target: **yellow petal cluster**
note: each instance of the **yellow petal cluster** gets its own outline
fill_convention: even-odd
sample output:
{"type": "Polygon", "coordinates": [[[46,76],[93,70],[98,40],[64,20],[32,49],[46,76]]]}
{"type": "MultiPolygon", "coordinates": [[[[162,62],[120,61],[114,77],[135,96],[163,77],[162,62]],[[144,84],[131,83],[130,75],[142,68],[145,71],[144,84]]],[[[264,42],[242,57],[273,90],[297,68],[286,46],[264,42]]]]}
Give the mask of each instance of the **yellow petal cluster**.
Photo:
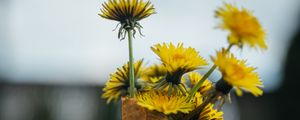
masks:
{"type": "Polygon", "coordinates": [[[164,66],[160,64],[158,65],[159,64],[156,64],[152,65],[149,67],[145,69],[145,72],[142,77],[144,78],[142,79],[150,83],[155,83],[162,79],[166,76],[167,72],[164,66]]]}
{"type": "MultiPolygon", "coordinates": [[[[128,91],[127,88],[129,88],[129,70],[128,63],[122,66],[124,67],[121,68],[117,68],[117,70],[114,74],[110,75],[110,78],[103,89],[104,93],[103,92],[102,98],[103,98],[107,99],[107,103],[109,103],[113,100],[115,101],[119,100],[121,96],[123,96],[127,95],[128,91]]],[[[139,60],[134,64],[135,80],[136,82],[140,77],[144,70],[143,65],[142,67],[143,60],[139,60]]],[[[138,87],[138,84],[137,85],[138,87]]]]}
{"type": "MultiPolygon", "coordinates": [[[[188,72],[188,77],[190,81],[192,86],[194,86],[201,80],[203,76],[196,72],[190,72],[189,74],[188,72]]],[[[213,87],[213,85],[207,78],[202,84],[198,91],[202,94],[203,94],[209,90],[213,87]]]]}
{"type": "Polygon", "coordinates": [[[138,21],[147,17],[155,13],[155,8],[154,10],[153,6],[150,1],[145,2],[142,0],[108,0],[108,2],[101,5],[104,7],[101,10],[102,13],[99,14],[101,17],[112,20],[123,22],[123,23],[127,21],[126,20],[134,21],[138,21]]]}
{"type": "Polygon", "coordinates": [[[193,98],[193,102],[194,102],[196,107],[200,106],[203,102],[203,96],[200,92],[196,92],[194,97],[193,98]]]}
{"type": "MultiPolygon", "coordinates": [[[[223,112],[221,111],[217,111],[219,110],[214,109],[214,104],[209,103],[209,105],[208,103],[200,113],[198,120],[221,120],[225,119],[223,117],[223,112]]],[[[194,97],[193,100],[194,104],[195,102],[196,107],[200,107],[198,106],[202,105],[203,101],[203,96],[199,93],[201,92],[197,92],[194,97]]]]}
{"type": "Polygon", "coordinates": [[[222,29],[227,30],[230,32],[228,39],[230,44],[236,44],[242,47],[245,43],[251,47],[256,48],[258,47],[263,49],[267,49],[267,46],[265,42],[265,34],[266,34],[264,30],[255,16],[249,11],[245,9],[240,9],[230,4],[225,3],[225,5],[217,10],[216,13],[216,17],[221,19],[221,22],[218,27],[222,29]]]}
{"type": "Polygon", "coordinates": [[[189,72],[195,70],[199,67],[202,66],[207,65],[207,63],[199,54],[194,48],[190,47],[187,48],[183,47],[183,43],[179,43],[176,47],[175,45],[171,43],[167,44],[168,43],[165,43],[161,44],[157,44],[152,47],[151,48],[153,52],[159,56],[162,63],[165,67],[168,73],[170,74],[174,74],[180,72],[180,73],[184,73],[189,72]]]}
{"type": "Polygon", "coordinates": [[[183,113],[187,113],[191,111],[195,107],[193,102],[188,102],[187,97],[189,96],[177,95],[173,95],[169,96],[160,91],[156,91],[152,90],[153,91],[146,92],[142,92],[138,94],[137,94],[136,98],[138,103],[137,104],[150,110],[155,110],[159,112],[163,113],[167,115],[172,114],[176,114],[180,112],[183,113]]]}
{"type": "Polygon", "coordinates": [[[255,68],[254,67],[250,67],[246,65],[246,61],[244,60],[239,60],[235,58],[233,54],[227,53],[225,50],[218,52],[217,55],[213,60],[216,66],[218,66],[218,67],[221,72],[223,76],[223,78],[227,83],[231,85],[235,88],[238,95],[240,96],[243,94],[242,93],[241,89],[251,92],[254,96],[258,96],[263,94],[263,92],[260,88],[264,86],[263,85],[260,79],[258,74],[255,71],[254,73],[255,68]]]}
{"type": "Polygon", "coordinates": [[[212,107],[215,105],[211,104],[208,104],[201,112],[198,120],[224,120],[223,116],[223,112],[219,111],[218,111],[212,107]]]}

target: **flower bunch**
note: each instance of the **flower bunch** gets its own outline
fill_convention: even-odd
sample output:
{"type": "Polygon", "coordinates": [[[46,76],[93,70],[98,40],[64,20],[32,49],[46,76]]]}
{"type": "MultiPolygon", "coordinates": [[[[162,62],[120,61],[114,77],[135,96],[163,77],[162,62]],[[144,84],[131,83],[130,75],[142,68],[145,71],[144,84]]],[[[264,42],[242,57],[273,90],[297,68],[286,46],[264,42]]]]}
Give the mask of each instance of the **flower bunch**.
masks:
{"type": "Polygon", "coordinates": [[[143,0],[109,0],[108,3],[104,3],[102,11],[99,15],[104,18],[117,21],[121,24],[118,35],[119,38],[124,39],[128,33],[129,53],[129,62],[112,74],[109,80],[103,90],[104,91],[103,98],[107,99],[107,102],[116,101],[122,97],[128,99],[133,99],[141,107],[149,111],[155,111],[157,115],[162,115],[166,118],[180,120],[178,119],[191,120],[224,120],[223,116],[222,105],[230,98],[229,94],[234,88],[238,96],[242,96],[243,91],[248,92],[256,96],[261,96],[263,93],[262,89],[263,85],[256,71],[256,67],[248,66],[245,60],[237,59],[231,51],[232,46],[242,49],[244,45],[254,48],[268,49],[265,40],[265,32],[256,17],[249,11],[244,8],[241,9],[231,4],[226,3],[221,7],[216,10],[215,15],[220,21],[218,28],[229,31],[228,40],[228,47],[218,50],[215,56],[211,56],[211,60],[215,64],[203,75],[196,71],[207,67],[208,63],[195,48],[184,46],[183,42],[178,44],[170,43],[164,43],[153,45],[150,49],[159,57],[160,63],[148,66],[144,64],[142,60],[134,62],[132,51],[132,42],[136,29],[141,31],[142,26],[138,22],[143,19],[156,13],[151,1],[144,2],[143,0]],[[208,78],[217,68],[223,76],[214,83],[208,79],[208,78]]]}

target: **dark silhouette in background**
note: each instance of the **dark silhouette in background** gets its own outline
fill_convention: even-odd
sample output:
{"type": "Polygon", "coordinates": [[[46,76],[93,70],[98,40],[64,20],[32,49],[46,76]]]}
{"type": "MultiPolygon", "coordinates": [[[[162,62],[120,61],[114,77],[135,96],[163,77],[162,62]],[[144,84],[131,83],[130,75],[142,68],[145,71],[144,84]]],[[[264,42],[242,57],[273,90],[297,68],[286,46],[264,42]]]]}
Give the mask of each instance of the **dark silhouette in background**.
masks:
{"type": "Polygon", "coordinates": [[[276,99],[278,108],[277,109],[278,120],[291,119],[299,118],[300,110],[300,103],[299,105],[300,99],[300,49],[300,24],[299,22],[298,29],[298,30],[292,39],[287,55],[287,57],[285,63],[284,74],[283,81],[277,95],[276,94],[278,100],[277,101],[276,99]]]}

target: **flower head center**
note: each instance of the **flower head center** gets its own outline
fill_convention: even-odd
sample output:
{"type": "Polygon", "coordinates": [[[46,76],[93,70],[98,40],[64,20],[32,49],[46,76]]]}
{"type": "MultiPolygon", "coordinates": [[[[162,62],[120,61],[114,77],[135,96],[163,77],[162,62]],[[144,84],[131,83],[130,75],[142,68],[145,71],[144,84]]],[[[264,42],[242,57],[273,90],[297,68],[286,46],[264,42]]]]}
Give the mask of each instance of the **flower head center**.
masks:
{"type": "Polygon", "coordinates": [[[228,20],[228,26],[231,31],[236,31],[236,34],[239,36],[251,36],[256,37],[256,33],[253,33],[258,31],[260,30],[256,30],[259,28],[259,24],[256,19],[250,16],[249,15],[249,14],[243,11],[242,12],[238,12],[232,13],[232,19],[228,20]]]}
{"type": "Polygon", "coordinates": [[[173,55],[173,60],[180,60],[185,59],[185,55],[176,53],[176,54],[173,55]]]}
{"type": "Polygon", "coordinates": [[[246,73],[247,73],[245,69],[245,68],[242,67],[236,64],[231,64],[230,67],[228,67],[225,73],[222,74],[225,76],[226,79],[226,76],[230,76],[230,77],[235,79],[236,80],[241,80],[245,78],[246,77],[246,73]]]}

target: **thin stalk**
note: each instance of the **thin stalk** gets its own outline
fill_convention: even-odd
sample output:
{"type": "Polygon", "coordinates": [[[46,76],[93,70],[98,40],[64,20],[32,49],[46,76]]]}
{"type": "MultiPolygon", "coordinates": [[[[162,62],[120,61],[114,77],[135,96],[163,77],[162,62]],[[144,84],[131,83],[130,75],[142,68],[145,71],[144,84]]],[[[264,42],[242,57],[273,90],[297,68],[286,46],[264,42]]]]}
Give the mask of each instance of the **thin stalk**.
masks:
{"type": "MultiPolygon", "coordinates": [[[[212,73],[212,72],[218,67],[214,64],[209,70],[202,78],[192,89],[190,93],[189,99],[190,98],[191,99],[199,89],[203,83],[212,73]]],[[[234,44],[230,44],[227,48],[226,51],[229,52],[233,45],[234,44]]]]}
{"type": "Polygon", "coordinates": [[[133,56],[132,37],[132,30],[130,29],[127,30],[128,34],[128,39],[129,55],[129,85],[130,83],[129,92],[129,97],[132,98],[134,97],[135,87],[134,72],[134,63],[133,56]]]}

